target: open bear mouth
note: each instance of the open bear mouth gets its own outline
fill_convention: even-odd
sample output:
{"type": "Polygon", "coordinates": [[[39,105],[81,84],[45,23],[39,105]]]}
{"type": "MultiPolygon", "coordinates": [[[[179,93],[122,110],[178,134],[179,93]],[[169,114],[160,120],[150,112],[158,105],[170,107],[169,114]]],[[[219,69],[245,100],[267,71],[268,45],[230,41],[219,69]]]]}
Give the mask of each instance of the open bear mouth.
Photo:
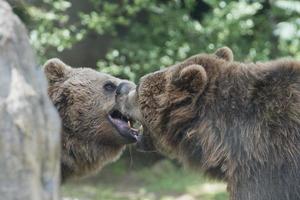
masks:
{"type": "Polygon", "coordinates": [[[109,120],[117,130],[121,136],[125,138],[129,143],[132,143],[137,141],[138,131],[138,129],[133,128],[132,125],[134,122],[133,120],[128,117],[124,116],[121,112],[117,110],[112,110],[108,115],[109,120]]]}

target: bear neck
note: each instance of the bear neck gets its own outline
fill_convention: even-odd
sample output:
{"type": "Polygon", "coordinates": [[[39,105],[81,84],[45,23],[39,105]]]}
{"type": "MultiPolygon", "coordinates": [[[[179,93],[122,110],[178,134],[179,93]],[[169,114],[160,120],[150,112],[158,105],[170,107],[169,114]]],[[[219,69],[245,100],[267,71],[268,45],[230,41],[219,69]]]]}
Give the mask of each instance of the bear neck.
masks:
{"type": "Polygon", "coordinates": [[[287,119],[292,111],[287,112],[286,103],[290,101],[287,89],[291,84],[297,84],[299,73],[295,73],[294,67],[288,67],[280,61],[277,62],[244,64],[235,62],[228,64],[205,67],[208,75],[209,82],[207,87],[197,100],[196,107],[198,110],[197,115],[190,122],[189,127],[184,129],[184,137],[179,145],[178,158],[183,162],[193,168],[199,169],[200,168],[212,176],[223,179],[227,179],[237,173],[251,174],[260,168],[272,168],[269,163],[276,166],[280,166],[286,163],[291,163],[296,157],[298,164],[300,159],[299,154],[300,150],[299,146],[287,152],[280,151],[282,145],[288,148],[289,144],[299,144],[300,142],[296,132],[300,127],[295,116],[290,117],[289,122],[282,122],[287,119]],[[285,128],[277,125],[286,123],[286,128],[292,130],[288,133],[293,140],[292,142],[282,136],[275,138],[273,142],[279,144],[267,144],[270,140],[270,133],[279,132],[271,127],[285,128]],[[273,161],[269,162],[272,157],[273,161]]]}

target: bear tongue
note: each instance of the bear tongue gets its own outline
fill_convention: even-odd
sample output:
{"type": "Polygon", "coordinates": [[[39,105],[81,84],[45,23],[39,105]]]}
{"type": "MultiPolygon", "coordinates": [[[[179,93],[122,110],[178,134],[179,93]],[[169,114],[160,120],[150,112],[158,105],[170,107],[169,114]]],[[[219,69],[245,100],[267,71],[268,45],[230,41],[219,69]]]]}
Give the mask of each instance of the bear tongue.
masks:
{"type": "Polygon", "coordinates": [[[124,120],[111,118],[111,119],[116,126],[120,129],[125,131],[126,130],[130,130],[128,129],[132,130],[133,133],[137,133],[139,130],[132,127],[130,121],[127,122],[127,124],[124,120]]]}
{"type": "Polygon", "coordinates": [[[120,129],[120,131],[125,131],[129,129],[128,123],[120,119],[116,119],[112,118],[113,123],[117,126],[118,129],[120,129]]]}
{"type": "Polygon", "coordinates": [[[131,128],[129,125],[129,123],[123,120],[116,118],[112,118],[110,117],[111,122],[115,125],[119,132],[122,136],[127,138],[131,140],[136,140],[137,136],[138,135],[136,130],[131,128]]]}

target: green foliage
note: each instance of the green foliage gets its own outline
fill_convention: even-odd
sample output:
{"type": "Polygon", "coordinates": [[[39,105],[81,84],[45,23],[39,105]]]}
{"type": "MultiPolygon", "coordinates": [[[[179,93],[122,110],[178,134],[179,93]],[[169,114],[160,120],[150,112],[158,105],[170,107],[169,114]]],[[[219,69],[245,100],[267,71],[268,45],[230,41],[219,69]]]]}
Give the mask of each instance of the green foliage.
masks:
{"type": "Polygon", "coordinates": [[[194,54],[202,52],[213,52],[216,48],[226,45],[233,49],[236,60],[254,61],[259,60],[266,60],[283,56],[289,56],[300,59],[300,2],[293,0],[279,0],[273,1],[261,0],[257,1],[247,0],[232,1],[226,0],[221,1],[201,0],[115,0],[109,1],[89,0],[92,9],[87,11],[78,11],[76,20],[70,20],[69,14],[72,9],[71,0],[42,0],[42,3],[24,6],[30,19],[25,20],[30,28],[31,41],[41,58],[53,56],[56,52],[60,52],[67,48],[71,48],[74,44],[89,36],[89,33],[96,33],[100,35],[109,35],[113,42],[104,58],[97,63],[99,70],[136,81],[143,75],[180,61],[194,54]]]}
{"type": "Polygon", "coordinates": [[[156,2],[142,11],[148,14],[145,19],[132,21],[126,35],[122,37],[116,38],[114,48],[107,55],[105,60],[99,61],[98,65],[100,69],[106,72],[121,76],[128,77],[133,80],[138,80],[140,76],[173,64],[190,56],[202,52],[212,52],[217,48],[226,45],[233,49],[236,59],[249,61],[266,60],[284,56],[300,57],[299,48],[300,37],[299,26],[300,22],[299,13],[299,8],[300,2],[288,1],[277,1],[276,3],[268,5],[265,1],[253,1],[239,1],[206,1],[211,9],[202,18],[195,19],[191,18],[191,13],[197,1],[189,1],[188,6],[183,7],[178,1],[174,1],[167,3],[160,3],[156,2]]]}
{"type": "Polygon", "coordinates": [[[95,9],[89,13],[79,13],[80,18],[83,25],[86,26],[89,30],[93,30],[100,34],[108,33],[116,36],[117,34],[116,30],[116,26],[128,26],[134,16],[144,8],[148,6],[150,1],[148,0],[135,0],[133,1],[125,0],[121,3],[118,1],[106,1],[90,0],[93,4],[95,9]]]}
{"type": "Polygon", "coordinates": [[[204,177],[200,174],[185,170],[175,165],[168,160],[163,160],[150,167],[132,170],[131,171],[125,170],[125,173],[115,175],[114,169],[119,168],[126,168],[123,162],[117,162],[104,169],[97,178],[93,178],[89,180],[78,182],[74,184],[68,184],[63,186],[62,190],[62,194],[65,199],[77,198],[81,200],[85,199],[96,200],[102,199],[111,200],[167,200],[186,199],[224,200],[229,198],[226,192],[226,185],[223,183],[218,183],[204,177]]]}
{"type": "Polygon", "coordinates": [[[157,70],[181,60],[194,53],[198,53],[201,48],[204,38],[203,39],[199,37],[201,26],[199,22],[192,20],[188,14],[186,9],[181,9],[179,3],[167,4],[163,4],[163,3],[155,5],[154,4],[142,12],[147,13],[147,16],[141,20],[133,21],[126,35],[115,40],[115,48],[108,52],[105,61],[100,61],[98,65],[100,69],[106,72],[126,76],[133,80],[137,80],[138,78],[146,73],[157,70]],[[109,68],[105,66],[114,66],[109,68]]]}
{"type": "Polygon", "coordinates": [[[51,56],[51,49],[55,49],[59,52],[63,51],[66,48],[71,48],[74,43],[80,40],[84,37],[85,31],[83,28],[79,32],[76,24],[69,24],[69,17],[66,13],[66,10],[71,7],[71,2],[64,0],[44,0],[44,3],[41,5],[27,5],[26,9],[30,17],[29,27],[33,27],[30,33],[30,39],[32,44],[40,56],[51,56]]]}

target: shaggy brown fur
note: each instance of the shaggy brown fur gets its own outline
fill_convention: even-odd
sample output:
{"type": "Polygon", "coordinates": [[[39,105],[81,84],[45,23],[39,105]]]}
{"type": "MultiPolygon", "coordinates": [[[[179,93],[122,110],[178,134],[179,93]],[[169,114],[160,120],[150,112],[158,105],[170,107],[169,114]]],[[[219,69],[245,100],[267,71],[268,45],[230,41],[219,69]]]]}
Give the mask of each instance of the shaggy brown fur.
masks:
{"type": "Polygon", "coordinates": [[[137,90],[129,92],[127,100],[119,102],[119,106],[125,114],[130,115],[142,122],[146,130],[139,143],[140,147],[153,144],[159,151],[188,165],[193,168],[202,170],[215,177],[222,179],[227,182],[231,200],[300,200],[300,62],[289,60],[278,60],[262,63],[244,63],[234,62],[231,50],[227,48],[222,48],[212,55],[202,54],[191,57],[183,62],[160,71],[145,76],[141,79],[137,90]]]}
{"type": "Polygon", "coordinates": [[[104,165],[118,159],[128,141],[123,137],[118,132],[107,119],[108,112],[115,106],[115,90],[118,85],[124,81],[108,75],[86,68],[72,68],[66,65],[58,59],[51,59],[44,65],[44,70],[49,82],[48,93],[52,101],[59,112],[62,122],[62,137],[61,141],[62,145],[61,164],[61,168],[62,180],[72,177],[78,177],[86,175],[101,169],[104,165]],[[106,83],[111,84],[107,90],[103,87],[106,83]]]}

